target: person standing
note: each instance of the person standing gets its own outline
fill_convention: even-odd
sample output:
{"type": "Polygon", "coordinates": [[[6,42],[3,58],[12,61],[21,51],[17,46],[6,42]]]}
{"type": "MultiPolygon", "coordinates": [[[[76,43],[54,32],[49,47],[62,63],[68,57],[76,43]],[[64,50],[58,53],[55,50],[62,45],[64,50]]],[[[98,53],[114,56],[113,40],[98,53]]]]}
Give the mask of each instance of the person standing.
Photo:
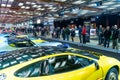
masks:
{"type": "Polygon", "coordinates": [[[33,34],[36,38],[37,37],[36,28],[33,28],[33,34]]]}
{"type": "Polygon", "coordinates": [[[80,25],[78,29],[78,32],[80,43],[82,43],[82,26],[80,25]]]}
{"type": "Polygon", "coordinates": [[[99,41],[98,39],[98,45],[101,45],[103,43],[102,38],[103,38],[103,34],[102,25],[100,25],[97,31],[98,31],[97,34],[98,32],[98,37],[99,41]]]}
{"type": "Polygon", "coordinates": [[[73,27],[71,30],[71,39],[73,43],[74,41],[75,33],[75,29],[73,27]]]}
{"type": "Polygon", "coordinates": [[[108,49],[109,46],[111,33],[110,26],[107,26],[107,27],[104,33],[104,40],[105,38],[104,43],[104,47],[107,47],[108,49]]]}
{"type": "Polygon", "coordinates": [[[66,38],[65,26],[64,28],[63,26],[61,33],[62,31],[62,37],[64,41],[66,38]]]}
{"type": "Polygon", "coordinates": [[[60,27],[57,27],[56,34],[56,36],[59,40],[60,38],[61,31],[60,27]]]}
{"type": "Polygon", "coordinates": [[[66,38],[68,42],[69,40],[70,31],[69,27],[66,27],[65,31],[66,35],[66,38]]]}
{"type": "Polygon", "coordinates": [[[115,47],[118,51],[118,38],[119,32],[117,26],[118,25],[115,25],[113,30],[112,39],[113,45],[112,43],[112,48],[115,49],[115,47]]]}
{"type": "Polygon", "coordinates": [[[82,30],[82,34],[83,40],[82,39],[84,45],[85,43],[86,45],[86,39],[85,41],[86,35],[86,26],[83,26],[82,30]]]}

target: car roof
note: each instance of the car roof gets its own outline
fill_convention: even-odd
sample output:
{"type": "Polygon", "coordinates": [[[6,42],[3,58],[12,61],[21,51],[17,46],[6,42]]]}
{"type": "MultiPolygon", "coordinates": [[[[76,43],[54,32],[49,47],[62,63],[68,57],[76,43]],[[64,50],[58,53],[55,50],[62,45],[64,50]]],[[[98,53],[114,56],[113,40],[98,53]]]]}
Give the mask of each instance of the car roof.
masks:
{"type": "Polygon", "coordinates": [[[41,57],[53,54],[58,54],[65,53],[69,54],[67,53],[74,53],[79,54],[83,56],[85,56],[96,59],[99,59],[99,57],[92,54],[88,52],[86,52],[82,50],[68,49],[64,48],[52,47],[48,46],[47,48],[47,46],[41,47],[36,46],[38,47],[32,47],[26,48],[19,50],[12,51],[8,52],[4,52],[6,53],[0,55],[0,70],[14,65],[25,62],[31,60],[41,57]]]}

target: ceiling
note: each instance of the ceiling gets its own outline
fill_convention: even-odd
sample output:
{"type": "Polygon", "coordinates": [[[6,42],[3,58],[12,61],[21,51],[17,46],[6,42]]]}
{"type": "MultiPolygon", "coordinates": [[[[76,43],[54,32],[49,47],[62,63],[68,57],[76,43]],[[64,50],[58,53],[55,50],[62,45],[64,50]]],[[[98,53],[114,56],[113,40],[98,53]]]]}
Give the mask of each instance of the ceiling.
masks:
{"type": "Polygon", "coordinates": [[[39,17],[42,18],[54,17],[55,19],[66,18],[74,17],[78,16],[89,15],[94,15],[108,12],[113,11],[113,12],[118,11],[118,12],[120,11],[119,6],[120,8],[120,0],[0,0],[0,23],[16,23],[25,21],[30,19],[39,17]]]}

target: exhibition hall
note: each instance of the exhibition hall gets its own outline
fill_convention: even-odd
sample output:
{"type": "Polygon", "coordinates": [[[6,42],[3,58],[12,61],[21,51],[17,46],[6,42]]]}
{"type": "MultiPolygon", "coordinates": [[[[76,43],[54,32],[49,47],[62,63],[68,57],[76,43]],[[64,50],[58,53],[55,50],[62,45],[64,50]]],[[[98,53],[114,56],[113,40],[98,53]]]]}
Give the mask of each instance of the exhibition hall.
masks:
{"type": "Polygon", "coordinates": [[[0,0],[0,80],[120,80],[120,0],[0,0]]]}

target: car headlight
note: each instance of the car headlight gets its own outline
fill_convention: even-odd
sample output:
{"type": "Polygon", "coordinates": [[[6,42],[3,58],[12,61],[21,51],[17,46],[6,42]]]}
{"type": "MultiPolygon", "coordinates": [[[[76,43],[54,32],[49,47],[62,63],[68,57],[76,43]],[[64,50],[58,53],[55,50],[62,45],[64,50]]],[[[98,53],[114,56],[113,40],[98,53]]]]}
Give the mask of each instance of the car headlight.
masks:
{"type": "Polygon", "coordinates": [[[2,74],[0,74],[0,80],[6,80],[6,76],[7,77],[4,73],[2,74]]]}

